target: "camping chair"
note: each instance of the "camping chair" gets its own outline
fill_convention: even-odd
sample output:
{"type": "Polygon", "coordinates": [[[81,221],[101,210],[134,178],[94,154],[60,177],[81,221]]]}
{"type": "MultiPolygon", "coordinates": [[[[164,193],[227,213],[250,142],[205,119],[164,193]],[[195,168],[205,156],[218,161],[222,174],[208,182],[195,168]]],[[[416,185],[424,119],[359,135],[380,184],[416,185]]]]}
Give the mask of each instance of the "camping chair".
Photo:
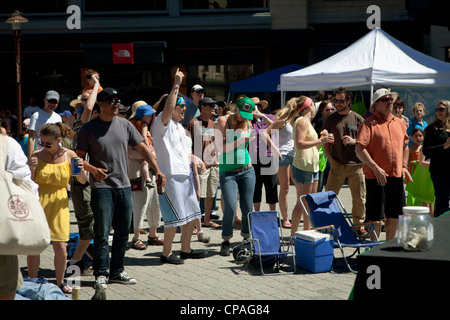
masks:
{"type": "Polygon", "coordinates": [[[377,222],[365,223],[361,225],[367,227],[368,234],[364,237],[359,236],[352,222],[351,215],[347,213],[338,196],[332,191],[301,195],[300,202],[307,214],[313,228],[322,228],[326,227],[329,231],[333,238],[335,248],[339,248],[346,264],[349,270],[356,273],[349,264],[348,259],[357,253],[359,254],[361,249],[365,249],[364,251],[376,246],[381,243],[376,234],[374,226],[377,222]],[[355,248],[354,252],[350,255],[346,256],[343,249],[344,247],[355,248]],[[310,210],[308,214],[302,199],[305,198],[310,210]],[[374,234],[375,241],[368,240],[368,235],[374,234]]]}
{"type": "Polygon", "coordinates": [[[295,260],[295,253],[292,246],[292,251],[289,250],[291,242],[291,238],[288,246],[286,249],[284,244],[283,239],[280,215],[277,211],[261,211],[257,212],[249,212],[248,217],[250,236],[249,240],[250,244],[250,253],[246,263],[249,264],[252,260],[255,262],[259,261],[260,270],[263,275],[266,275],[264,272],[264,262],[268,260],[274,262],[273,266],[277,273],[268,273],[267,275],[282,274],[287,274],[294,273],[296,269],[295,260]],[[284,264],[288,255],[292,255],[293,259],[293,271],[280,273],[281,268],[284,264]]]}

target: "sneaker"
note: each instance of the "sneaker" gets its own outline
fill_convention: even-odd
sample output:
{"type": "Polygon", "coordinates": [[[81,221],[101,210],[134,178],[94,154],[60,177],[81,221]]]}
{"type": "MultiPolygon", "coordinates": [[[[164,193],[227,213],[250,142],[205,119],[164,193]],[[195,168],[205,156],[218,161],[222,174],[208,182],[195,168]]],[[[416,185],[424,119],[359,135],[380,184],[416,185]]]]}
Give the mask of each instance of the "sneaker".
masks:
{"type": "Polygon", "coordinates": [[[220,251],[220,255],[223,256],[229,256],[230,254],[230,243],[229,241],[225,241],[223,242],[222,242],[220,251]]]}
{"type": "Polygon", "coordinates": [[[133,285],[137,283],[136,279],[130,277],[124,272],[122,272],[116,276],[112,277],[109,278],[109,282],[112,283],[119,283],[127,285],[133,285]]]}
{"type": "Polygon", "coordinates": [[[198,241],[205,243],[209,243],[210,241],[210,237],[203,234],[205,233],[201,232],[197,234],[198,238],[198,241]]]}
{"type": "Polygon", "coordinates": [[[96,283],[94,287],[95,291],[95,293],[91,299],[92,300],[106,300],[106,294],[104,290],[103,286],[97,283],[96,283]]]}
{"type": "Polygon", "coordinates": [[[108,288],[107,287],[108,280],[106,276],[101,275],[96,278],[96,285],[100,286],[104,289],[108,288]]]}
{"type": "Polygon", "coordinates": [[[161,259],[160,257],[162,263],[177,264],[184,264],[184,260],[176,257],[174,254],[171,254],[167,257],[161,255],[161,259]]]}

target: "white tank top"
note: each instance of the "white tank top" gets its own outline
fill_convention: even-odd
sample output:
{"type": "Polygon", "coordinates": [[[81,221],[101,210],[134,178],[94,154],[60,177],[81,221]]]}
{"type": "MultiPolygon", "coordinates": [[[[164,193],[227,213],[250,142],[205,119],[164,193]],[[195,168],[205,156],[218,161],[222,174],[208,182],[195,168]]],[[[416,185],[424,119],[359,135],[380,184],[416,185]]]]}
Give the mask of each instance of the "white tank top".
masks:
{"type": "Polygon", "coordinates": [[[284,127],[283,129],[279,130],[279,148],[280,152],[283,156],[286,155],[294,157],[293,156],[295,155],[294,146],[293,133],[293,129],[290,123],[287,123],[284,127]]]}

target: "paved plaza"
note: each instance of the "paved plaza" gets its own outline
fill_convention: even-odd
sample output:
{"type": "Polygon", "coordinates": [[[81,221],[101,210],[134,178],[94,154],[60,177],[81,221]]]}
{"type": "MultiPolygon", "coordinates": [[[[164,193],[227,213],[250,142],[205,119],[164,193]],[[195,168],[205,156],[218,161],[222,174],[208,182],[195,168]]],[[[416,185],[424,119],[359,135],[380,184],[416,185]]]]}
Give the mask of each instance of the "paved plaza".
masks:
{"type": "MultiPolygon", "coordinates": [[[[132,233],[129,238],[130,248],[126,251],[125,267],[127,273],[139,281],[134,285],[109,284],[105,291],[107,300],[183,300],[216,301],[269,300],[273,301],[298,300],[347,300],[351,293],[356,275],[348,271],[345,267],[336,269],[330,272],[315,274],[300,268],[293,274],[286,275],[266,276],[261,275],[257,269],[248,269],[244,266],[235,262],[232,255],[225,257],[219,255],[221,241],[221,229],[204,228],[204,232],[211,237],[211,241],[207,244],[199,242],[196,235],[192,239],[192,245],[194,249],[206,249],[208,253],[206,258],[197,260],[187,260],[181,265],[161,264],[160,259],[162,246],[150,246],[145,250],[136,250],[131,247],[132,233]]],[[[40,274],[49,280],[54,282],[53,251],[50,246],[41,256],[40,274]]],[[[95,280],[92,274],[81,276],[81,300],[90,300],[94,293],[95,280]]],[[[351,198],[349,188],[345,185],[340,192],[340,197],[347,211],[351,211],[351,198]]],[[[295,187],[291,186],[289,193],[289,215],[297,200],[295,194],[295,187]]],[[[241,242],[240,230],[236,227],[231,242],[233,246],[241,242]]],[[[180,249],[180,233],[176,234],[173,251],[178,254],[180,249]]],[[[21,268],[26,276],[26,257],[20,257],[21,268]]],[[[77,232],[77,227],[71,206],[72,223],[71,228],[72,232],[77,232]]],[[[158,230],[159,237],[163,237],[163,230],[162,225],[158,230]]],[[[283,236],[289,236],[290,230],[284,229],[283,236]]],[[[262,204],[262,210],[268,210],[268,205],[262,204]]],[[[222,212],[219,205],[218,216],[222,218],[222,212]]],[[[335,250],[335,256],[339,258],[339,254],[335,250]]],[[[146,239],[146,235],[142,235],[142,240],[146,239]]],[[[144,221],[144,228],[149,228],[144,221]]],[[[217,197],[220,198],[220,190],[217,197]]]]}

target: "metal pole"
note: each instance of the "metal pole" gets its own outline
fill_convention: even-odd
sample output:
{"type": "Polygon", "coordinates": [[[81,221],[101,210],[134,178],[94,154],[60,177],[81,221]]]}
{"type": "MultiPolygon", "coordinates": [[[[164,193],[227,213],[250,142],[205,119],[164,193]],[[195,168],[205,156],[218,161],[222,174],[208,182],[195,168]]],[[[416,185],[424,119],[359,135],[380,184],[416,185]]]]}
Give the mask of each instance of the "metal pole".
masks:
{"type": "Polygon", "coordinates": [[[13,30],[13,32],[15,43],[16,65],[16,83],[17,105],[17,111],[18,121],[17,125],[18,131],[18,136],[20,136],[22,132],[22,121],[23,123],[22,116],[23,112],[22,111],[22,105],[21,82],[21,68],[20,49],[20,45],[21,31],[19,30],[13,30]]]}

